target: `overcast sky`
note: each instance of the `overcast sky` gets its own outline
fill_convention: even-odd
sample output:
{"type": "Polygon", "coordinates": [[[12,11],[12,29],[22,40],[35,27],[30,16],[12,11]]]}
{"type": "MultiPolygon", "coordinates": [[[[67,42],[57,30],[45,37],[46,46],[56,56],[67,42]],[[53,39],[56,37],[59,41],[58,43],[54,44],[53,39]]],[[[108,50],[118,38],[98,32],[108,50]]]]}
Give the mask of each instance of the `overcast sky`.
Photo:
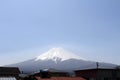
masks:
{"type": "Polygon", "coordinates": [[[120,64],[120,0],[0,0],[0,65],[4,65],[23,61],[29,59],[30,59],[53,47],[62,47],[72,51],[78,54],[82,57],[91,60],[120,64]]]}

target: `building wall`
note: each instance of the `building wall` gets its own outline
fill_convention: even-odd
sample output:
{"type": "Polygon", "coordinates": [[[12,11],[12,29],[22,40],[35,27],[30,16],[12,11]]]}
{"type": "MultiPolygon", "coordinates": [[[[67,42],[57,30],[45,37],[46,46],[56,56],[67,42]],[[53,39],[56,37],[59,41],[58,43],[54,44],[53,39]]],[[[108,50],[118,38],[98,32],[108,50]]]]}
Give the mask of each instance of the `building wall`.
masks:
{"type": "Polygon", "coordinates": [[[113,70],[98,70],[98,77],[107,77],[112,78],[113,76],[113,70]]]}
{"type": "Polygon", "coordinates": [[[15,78],[18,80],[19,78],[20,71],[19,70],[17,67],[0,67],[0,78],[3,79],[7,79],[5,80],[10,79],[11,79],[11,80],[15,78]]]}
{"type": "Polygon", "coordinates": [[[117,77],[120,78],[120,69],[116,71],[117,73],[117,77]]]}
{"type": "Polygon", "coordinates": [[[117,80],[120,80],[120,69],[119,69],[115,72],[117,72],[117,80]]]}
{"type": "Polygon", "coordinates": [[[53,77],[68,77],[69,75],[70,74],[66,73],[61,72],[63,73],[57,72],[52,72],[49,74],[53,77]]]}
{"type": "Polygon", "coordinates": [[[81,70],[75,71],[76,75],[76,76],[80,76],[86,78],[88,80],[120,80],[120,70],[106,69],[96,69],[94,70],[81,70]]]}
{"type": "Polygon", "coordinates": [[[78,70],[80,71],[75,71],[76,76],[78,77],[82,77],[87,79],[88,80],[92,79],[90,80],[92,80],[96,78],[97,76],[97,71],[95,70],[78,70]]]}
{"type": "Polygon", "coordinates": [[[14,77],[0,77],[0,80],[16,80],[16,78],[14,77]]]}

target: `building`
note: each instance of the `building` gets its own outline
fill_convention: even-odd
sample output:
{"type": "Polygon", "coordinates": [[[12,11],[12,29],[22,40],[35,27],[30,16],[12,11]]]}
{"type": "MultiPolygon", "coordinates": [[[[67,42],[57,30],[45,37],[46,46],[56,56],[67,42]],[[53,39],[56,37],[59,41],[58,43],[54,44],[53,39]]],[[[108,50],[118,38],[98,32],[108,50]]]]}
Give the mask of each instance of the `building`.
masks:
{"type": "Polygon", "coordinates": [[[70,77],[68,72],[60,71],[62,70],[50,69],[45,69],[43,70],[38,71],[40,72],[36,72],[31,74],[27,77],[26,77],[22,80],[87,80],[81,77],[70,77]]]}
{"type": "Polygon", "coordinates": [[[19,78],[20,71],[19,70],[17,67],[0,67],[0,80],[18,80],[19,78]]]}
{"type": "Polygon", "coordinates": [[[69,73],[61,70],[51,69],[47,70],[49,71],[51,76],[54,77],[69,77],[69,73]]]}
{"type": "Polygon", "coordinates": [[[49,77],[69,77],[69,73],[64,71],[53,69],[43,69],[45,70],[41,70],[37,72],[30,74],[34,76],[49,77]]]}
{"type": "Polygon", "coordinates": [[[120,69],[107,69],[98,68],[94,69],[90,69],[80,70],[75,70],[75,73],[78,78],[80,76],[88,80],[120,80],[120,69]]]}

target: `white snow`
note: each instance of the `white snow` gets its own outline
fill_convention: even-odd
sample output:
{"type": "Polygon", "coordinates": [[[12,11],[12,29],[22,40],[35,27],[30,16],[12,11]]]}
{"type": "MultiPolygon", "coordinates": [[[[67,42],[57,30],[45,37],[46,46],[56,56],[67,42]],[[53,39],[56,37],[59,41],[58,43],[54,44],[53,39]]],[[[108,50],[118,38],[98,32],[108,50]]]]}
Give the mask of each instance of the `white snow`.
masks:
{"type": "Polygon", "coordinates": [[[70,59],[79,59],[80,61],[80,59],[84,60],[84,58],[82,58],[77,55],[76,55],[73,53],[63,49],[64,48],[58,47],[60,48],[53,48],[46,52],[42,54],[35,59],[35,61],[42,60],[52,60],[56,62],[58,61],[62,61],[70,59]]]}

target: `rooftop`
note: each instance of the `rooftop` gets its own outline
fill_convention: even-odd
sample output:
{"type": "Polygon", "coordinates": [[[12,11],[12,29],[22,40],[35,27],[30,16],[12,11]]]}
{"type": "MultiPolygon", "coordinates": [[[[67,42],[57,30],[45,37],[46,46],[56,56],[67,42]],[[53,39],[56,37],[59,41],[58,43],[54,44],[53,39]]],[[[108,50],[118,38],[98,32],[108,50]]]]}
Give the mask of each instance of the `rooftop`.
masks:
{"type": "Polygon", "coordinates": [[[56,77],[46,78],[36,77],[37,80],[87,80],[81,77],[56,77]]]}

